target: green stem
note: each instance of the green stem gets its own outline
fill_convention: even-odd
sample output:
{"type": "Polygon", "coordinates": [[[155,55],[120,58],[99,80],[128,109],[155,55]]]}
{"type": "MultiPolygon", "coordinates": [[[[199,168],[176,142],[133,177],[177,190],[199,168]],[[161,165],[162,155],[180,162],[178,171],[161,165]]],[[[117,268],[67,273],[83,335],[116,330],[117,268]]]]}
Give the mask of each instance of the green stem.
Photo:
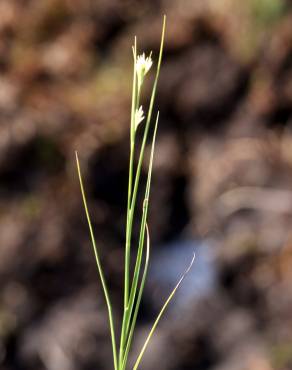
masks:
{"type": "Polygon", "coordinates": [[[111,301],[109,295],[108,290],[103,271],[97,250],[95,238],[91,221],[90,215],[88,209],[86,197],[83,182],[77,151],[75,153],[76,157],[76,161],[81,192],[85,211],[92,243],[94,253],[99,274],[101,281],[104,294],[107,306],[109,319],[110,328],[112,343],[112,347],[114,363],[114,370],[118,370],[118,365],[117,354],[114,324],[112,309],[111,301]]]}
{"type": "Polygon", "coordinates": [[[131,209],[131,204],[133,171],[134,153],[135,131],[135,126],[134,128],[135,120],[136,98],[137,83],[136,70],[135,64],[136,65],[137,46],[136,37],[135,38],[133,51],[134,53],[134,65],[133,76],[132,99],[131,115],[130,138],[130,154],[129,173],[128,190],[127,213],[126,239],[125,254],[125,271],[124,294],[124,309],[125,311],[128,303],[129,287],[129,280],[130,258],[130,243],[131,235],[129,225],[129,220],[131,209]]]}
{"type": "Polygon", "coordinates": [[[127,342],[125,353],[123,360],[123,364],[126,364],[127,359],[132,340],[133,333],[135,328],[136,322],[146,278],[148,268],[149,246],[149,236],[147,226],[147,219],[150,191],[152,171],[156,136],[158,124],[159,116],[159,112],[157,116],[153,135],[149,166],[144,200],[139,242],[138,251],[134,273],[133,281],[131,291],[129,302],[129,311],[128,309],[125,325],[126,326],[127,342]],[[141,267],[143,250],[145,234],[145,229],[147,232],[147,248],[146,261],[143,275],[139,290],[137,299],[135,304],[135,300],[137,293],[137,289],[141,267]],[[136,307],[131,321],[132,314],[134,306],[136,307]]]}
{"type": "Polygon", "coordinates": [[[132,195],[130,218],[129,222],[131,227],[132,227],[134,212],[136,201],[140,177],[142,165],[147,138],[153,109],[157,86],[162,58],[164,42],[165,30],[166,18],[164,15],[161,42],[156,74],[153,86],[149,107],[147,117],[141,148],[135,178],[134,187],[132,195]]]}
{"type": "Polygon", "coordinates": [[[185,271],[172,291],[165,302],[160,311],[150,331],[142,348],[134,365],[133,370],[137,370],[140,363],[147,347],[152,336],[162,316],[168,305],[172,299],[185,277],[187,275],[191,268],[195,259],[195,254],[194,254],[190,264],[185,271]]]}
{"type": "MultiPolygon", "coordinates": [[[[129,296],[129,277],[130,255],[130,246],[133,222],[139,184],[142,164],[144,157],[145,148],[149,130],[155,98],[160,70],[162,58],[164,44],[165,32],[166,21],[166,17],[164,15],[163,22],[161,40],[159,55],[156,73],[151,96],[147,117],[141,146],[137,168],[135,176],[134,186],[133,190],[131,194],[131,198],[130,207],[128,207],[127,226],[126,249],[125,277],[127,276],[127,282],[125,278],[126,286],[125,284],[125,290],[127,287],[127,304],[124,309],[121,338],[120,345],[120,362],[123,355],[125,342],[127,337],[127,328],[129,324],[130,316],[129,312],[132,312],[132,308],[129,310],[128,300],[129,296]]],[[[131,181],[132,184],[132,178],[131,181]]],[[[126,291],[125,294],[126,297],[126,291]]]]}
{"type": "Polygon", "coordinates": [[[151,179],[153,163],[155,143],[158,124],[159,116],[159,111],[157,114],[154,130],[150,157],[146,188],[145,193],[143,205],[143,210],[141,224],[140,229],[138,249],[135,266],[133,278],[128,306],[129,308],[126,325],[126,334],[128,334],[130,320],[131,316],[137,291],[138,282],[139,278],[142,259],[144,240],[145,231],[147,218],[149,201],[150,193],[151,179]]]}
{"type": "Polygon", "coordinates": [[[146,280],[148,269],[149,264],[150,246],[150,240],[148,228],[146,223],[147,240],[146,255],[146,256],[143,274],[139,291],[135,308],[128,338],[125,353],[122,364],[121,370],[125,370],[127,363],[128,355],[130,350],[136,322],[139,310],[141,300],[146,280]]]}

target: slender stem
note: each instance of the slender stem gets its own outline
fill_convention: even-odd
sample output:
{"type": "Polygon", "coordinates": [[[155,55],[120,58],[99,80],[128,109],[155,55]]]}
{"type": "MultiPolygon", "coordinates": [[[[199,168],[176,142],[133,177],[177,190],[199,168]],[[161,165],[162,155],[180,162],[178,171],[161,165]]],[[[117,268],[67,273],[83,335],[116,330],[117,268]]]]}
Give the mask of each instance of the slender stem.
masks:
{"type": "MultiPolygon", "coordinates": [[[[161,41],[156,73],[151,96],[147,117],[141,146],[137,168],[135,176],[134,186],[133,190],[131,194],[131,200],[130,207],[128,207],[127,226],[126,247],[125,256],[126,254],[125,273],[125,277],[127,276],[127,282],[125,278],[126,286],[125,284],[125,290],[127,287],[127,304],[124,309],[121,338],[120,345],[120,354],[119,361],[123,357],[124,347],[128,332],[130,318],[133,307],[129,307],[128,301],[129,297],[129,277],[130,255],[130,246],[133,223],[134,216],[138,189],[141,171],[145,148],[149,130],[156,93],[162,58],[164,42],[166,21],[166,17],[164,15],[162,30],[161,41]]],[[[140,93],[138,92],[138,98],[140,93]]],[[[134,54],[137,52],[135,50],[134,54]]],[[[126,291],[125,294],[126,297],[126,291]]]]}
{"type": "Polygon", "coordinates": [[[149,264],[150,246],[150,240],[148,228],[146,223],[147,244],[146,247],[146,255],[144,269],[139,291],[135,308],[128,338],[124,356],[121,368],[121,370],[125,370],[127,363],[128,355],[130,350],[136,322],[139,310],[141,300],[146,280],[148,269],[149,264]]]}
{"type": "Polygon", "coordinates": [[[150,156],[148,173],[145,194],[143,205],[143,211],[140,232],[139,244],[138,249],[138,253],[135,267],[133,280],[129,302],[129,308],[126,319],[125,323],[126,329],[127,341],[124,358],[123,359],[123,364],[126,365],[127,358],[131,344],[141,300],[142,295],[144,288],[147,273],[148,269],[149,247],[149,235],[147,225],[147,218],[149,201],[150,193],[151,179],[153,163],[155,143],[158,124],[159,117],[159,113],[158,111],[155,125],[152,142],[151,152],[150,156]],[[145,229],[147,233],[147,249],[145,266],[139,290],[137,299],[135,304],[135,300],[137,293],[137,289],[142,259],[143,250],[145,235],[145,229]],[[132,312],[135,306],[135,308],[133,316],[131,321],[132,312]]]}
{"type": "Polygon", "coordinates": [[[191,268],[195,259],[195,254],[194,254],[190,264],[189,265],[185,271],[172,291],[165,302],[160,311],[150,331],[142,348],[134,365],[133,370],[137,370],[140,363],[147,347],[152,336],[162,316],[168,305],[172,299],[185,277],[187,275],[191,268]]]}
{"type": "Polygon", "coordinates": [[[153,163],[155,143],[158,124],[159,116],[159,111],[157,115],[153,134],[151,152],[150,156],[148,172],[147,181],[144,199],[143,206],[143,210],[139,238],[138,250],[131,289],[128,307],[129,307],[126,323],[126,334],[128,334],[130,320],[132,313],[133,308],[136,295],[142,259],[144,240],[148,210],[149,201],[150,193],[151,179],[153,163]]]}
{"type": "Polygon", "coordinates": [[[77,151],[75,153],[76,157],[76,161],[81,192],[85,211],[89,229],[92,244],[97,266],[105,298],[107,306],[109,319],[110,328],[112,343],[112,347],[114,363],[114,370],[118,370],[118,363],[117,356],[116,341],[113,316],[111,301],[109,295],[108,290],[103,271],[98,253],[94,234],[90,216],[88,208],[83,182],[77,151]]]}
{"type": "Polygon", "coordinates": [[[129,226],[131,202],[133,174],[134,151],[135,133],[135,120],[136,98],[137,83],[136,68],[137,42],[135,36],[135,38],[133,51],[134,55],[134,65],[133,76],[132,99],[131,116],[130,139],[130,154],[129,173],[128,190],[127,213],[126,239],[125,254],[125,271],[124,294],[124,309],[125,311],[128,303],[129,287],[129,280],[130,258],[130,249],[131,229],[129,226]]]}
{"type": "Polygon", "coordinates": [[[165,31],[166,18],[164,15],[161,42],[156,74],[153,86],[149,107],[146,122],[142,143],[138,162],[133,191],[132,196],[131,209],[129,223],[129,227],[132,227],[133,220],[137,194],[139,183],[141,171],[145,148],[152,115],[153,108],[156,92],[161,63],[163,51],[165,31]]]}
{"type": "Polygon", "coordinates": [[[136,65],[137,55],[137,41],[135,36],[135,39],[133,49],[134,64],[133,75],[132,99],[131,114],[130,139],[130,148],[129,171],[128,191],[127,210],[126,239],[125,254],[125,271],[124,294],[124,305],[122,325],[120,341],[119,356],[119,365],[121,362],[124,354],[125,334],[125,321],[127,316],[128,306],[130,279],[130,270],[131,248],[132,226],[130,223],[131,206],[132,188],[133,179],[134,163],[135,139],[135,113],[139,104],[139,95],[137,81],[136,65]]]}
{"type": "MultiPolygon", "coordinates": [[[[139,107],[139,103],[143,81],[145,76],[152,64],[151,55],[146,59],[146,67],[138,61],[137,67],[137,42],[135,37],[133,49],[134,61],[131,113],[130,142],[129,176],[128,187],[126,229],[125,258],[124,287],[124,294],[123,315],[119,351],[116,344],[115,328],[111,301],[106,281],[99,256],[87,203],[77,151],[76,154],[76,161],[81,192],[92,245],[107,307],[113,354],[114,370],[125,370],[127,365],[128,356],[132,343],[135,327],[148,270],[150,249],[150,240],[147,222],[148,208],[154,152],[155,143],[159,114],[157,114],[152,141],[146,186],[143,205],[138,246],[134,271],[132,277],[130,268],[131,264],[131,247],[134,217],[137,201],[137,194],[140,182],[142,165],[150,126],[160,70],[164,44],[166,17],[164,15],[163,22],[161,40],[158,62],[154,81],[138,159],[138,163],[136,169],[134,163],[136,130],[138,123],[136,113],[139,107]],[[145,232],[147,236],[146,253],[144,269],[142,276],[140,276],[141,272],[142,260],[144,252],[145,232]]],[[[147,345],[165,309],[190,267],[189,267],[182,277],[162,308],[150,332],[134,366],[134,370],[136,370],[145,351],[147,345]]],[[[142,63],[145,56],[143,53],[141,60],[142,63]]]]}

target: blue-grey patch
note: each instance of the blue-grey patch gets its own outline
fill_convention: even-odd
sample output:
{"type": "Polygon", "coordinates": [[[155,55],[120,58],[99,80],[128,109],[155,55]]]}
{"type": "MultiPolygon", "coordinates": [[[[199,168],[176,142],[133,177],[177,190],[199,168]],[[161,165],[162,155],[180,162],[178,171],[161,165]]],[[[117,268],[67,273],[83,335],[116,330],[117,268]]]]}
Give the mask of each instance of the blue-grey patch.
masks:
{"type": "Polygon", "coordinates": [[[214,259],[213,247],[208,243],[195,240],[183,240],[177,240],[166,245],[160,246],[159,248],[153,247],[151,253],[149,276],[148,280],[152,295],[153,302],[161,304],[176,284],[190,262],[195,251],[196,256],[195,261],[192,267],[176,294],[170,306],[175,310],[181,309],[191,302],[207,296],[215,290],[217,274],[214,259]]]}

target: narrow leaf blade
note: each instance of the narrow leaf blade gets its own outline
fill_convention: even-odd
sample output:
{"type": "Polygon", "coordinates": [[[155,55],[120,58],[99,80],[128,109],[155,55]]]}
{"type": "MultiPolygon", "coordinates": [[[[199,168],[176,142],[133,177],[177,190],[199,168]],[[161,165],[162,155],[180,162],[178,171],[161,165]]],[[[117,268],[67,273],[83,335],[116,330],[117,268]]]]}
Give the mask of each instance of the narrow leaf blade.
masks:
{"type": "Polygon", "coordinates": [[[111,301],[109,295],[108,290],[100,260],[97,248],[94,234],[91,219],[88,208],[86,195],[84,188],[82,175],[77,151],[75,152],[77,169],[80,184],[80,188],[87,220],[91,239],[93,249],[100,278],[107,306],[110,328],[112,344],[113,356],[114,362],[114,366],[115,370],[118,370],[117,354],[115,334],[114,324],[111,301]]]}
{"type": "Polygon", "coordinates": [[[174,296],[177,290],[186,276],[190,270],[194,262],[195,258],[195,253],[192,258],[191,262],[187,268],[170,294],[165,302],[158,315],[150,331],[142,348],[134,365],[133,370],[137,370],[140,363],[147,347],[151,338],[154,333],[157,326],[163,314],[170,302],[174,296]]]}

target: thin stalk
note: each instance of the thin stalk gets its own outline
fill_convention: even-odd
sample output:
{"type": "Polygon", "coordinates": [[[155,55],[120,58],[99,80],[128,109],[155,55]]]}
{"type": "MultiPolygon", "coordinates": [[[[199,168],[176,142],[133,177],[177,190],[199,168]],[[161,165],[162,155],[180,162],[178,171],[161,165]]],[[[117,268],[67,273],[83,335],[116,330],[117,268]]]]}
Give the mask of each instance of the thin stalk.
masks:
{"type": "Polygon", "coordinates": [[[85,211],[89,229],[92,245],[94,253],[99,274],[102,285],[103,290],[107,306],[110,328],[112,342],[112,346],[114,365],[114,370],[118,370],[118,365],[116,344],[116,340],[114,324],[112,308],[111,301],[109,295],[108,290],[103,271],[98,253],[94,234],[90,216],[87,204],[87,201],[84,188],[82,176],[77,151],[75,153],[76,157],[76,161],[81,192],[85,211]]]}
{"type": "MultiPolygon", "coordinates": [[[[147,218],[150,192],[152,171],[154,155],[155,143],[159,117],[159,112],[158,112],[155,125],[153,136],[152,143],[146,187],[143,205],[142,221],[141,222],[139,243],[133,280],[129,302],[129,309],[127,313],[125,324],[126,328],[126,333],[128,337],[127,342],[125,354],[123,360],[123,364],[125,364],[127,360],[129,350],[131,345],[132,339],[133,334],[140,305],[142,295],[145,283],[148,266],[148,261],[145,265],[144,271],[136,302],[134,313],[131,321],[132,312],[134,307],[135,300],[137,293],[137,288],[140,272],[142,262],[142,258],[145,235],[145,229],[148,233],[147,224],[147,218]]],[[[149,243],[149,236],[147,232],[147,246],[149,243]]],[[[149,256],[149,251],[147,251],[147,255],[149,256]]]]}
{"type": "Polygon", "coordinates": [[[156,74],[153,86],[149,107],[145,126],[139,158],[136,173],[133,192],[132,195],[131,209],[129,222],[129,226],[132,230],[132,226],[136,201],[137,194],[139,183],[142,165],[146,143],[148,135],[149,128],[152,115],[153,107],[156,94],[157,85],[159,76],[162,58],[164,42],[165,32],[166,21],[166,17],[164,15],[163,23],[161,41],[159,56],[158,61],[156,74]]]}
{"type": "Polygon", "coordinates": [[[195,259],[195,254],[194,254],[190,264],[185,271],[172,291],[165,302],[158,315],[150,331],[142,348],[135,363],[133,367],[133,370],[137,370],[140,363],[147,347],[152,336],[162,316],[168,305],[172,299],[183,280],[190,270],[192,266],[195,259]]]}
{"type": "Polygon", "coordinates": [[[125,271],[124,294],[124,306],[122,324],[121,335],[120,340],[119,359],[119,363],[122,361],[124,348],[125,339],[125,321],[127,316],[128,306],[130,280],[130,271],[131,249],[132,227],[130,224],[131,205],[132,187],[133,179],[134,163],[135,141],[136,132],[135,127],[135,118],[136,110],[138,109],[141,89],[141,85],[140,88],[137,83],[136,63],[137,59],[137,41],[135,36],[134,46],[133,49],[134,65],[133,76],[132,99],[131,116],[130,139],[130,149],[129,172],[128,191],[127,214],[126,238],[125,255],[125,271]]]}
{"type": "Polygon", "coordinates": [[[135,38],[133,51],[134,61],[133,77],[132,96],[131,116],[130,137],[130,154],[129,173],[128,190],[127,213],[126,239],[125,254],[125,271],[124,294],[124,309],[125,311],[128,303],[129,287],[129,280],[130,258],[130,244],[131,234],[129,226],[129,218],[131,210],[131,203],[133,171],[134,155],[135,131],[135,122],[136,99],[137,82],[136,69],[137,45],[136,36],[135,38]]]}
{"type": "Polygon", "coordinates": [[[135,324],[136,322],[140,304],[146,280],[149,265],[150,247],[150,241],[149,232],[147,224],[146,225],[147,242],[146,247],[146,255],[144,269],[140,287],[134,312],[133,316],[132,325],[131,325],[127,343],[125,353],[122,364],[121,370],[125,370],[127,363],[128,356],[130,348],[131,348],[132,340],[134,332],[135,324]]]}
{"type": "MultiPolygon", "coordinates": [[[[166,21],[166,16],[164,16],[163,21],[161,40],[160,48],[155,79],[154,81],[149,107],[145,127],[139,157],[135,178],[134,187],[131,200],[127,222],[126,254],[126,259],[125,270],[127,270],[127,284],[125,288],[127,287],[127,303],[128,303],[129,274],[130,258],[130,246],[133,223],[137,194],[139,183],[143,159],[144,159],[144,153],[152,114],[158,81],[160,70],[162,58],[164,42],[166,21]]],[[[127,304],[124,308],[124,309],[121,338],[120,345],[120,361],[123,354],[124,348],[125,343],[127,335],[125,331],[126,327],[125,326],[129,319],[129,305],[127,304]]]]}
{"type": "Polygon", "coordinates": [[[147,219],[150,193],[151,180],[153,164],[155,144],[159,117],[159,111],[157,114],[154,130],[150,158],[148,172],[146,187],[143,205],[143,210],[141,224],[140,229],[138,249],[135,266],[131,289],[128,308],[129,307],[127,318],[126,327],[126,333],[128,334],[130,319],[133,309],[135,299],[136,295],[142,259],[144,240],[145,231],[147,219]]]}

